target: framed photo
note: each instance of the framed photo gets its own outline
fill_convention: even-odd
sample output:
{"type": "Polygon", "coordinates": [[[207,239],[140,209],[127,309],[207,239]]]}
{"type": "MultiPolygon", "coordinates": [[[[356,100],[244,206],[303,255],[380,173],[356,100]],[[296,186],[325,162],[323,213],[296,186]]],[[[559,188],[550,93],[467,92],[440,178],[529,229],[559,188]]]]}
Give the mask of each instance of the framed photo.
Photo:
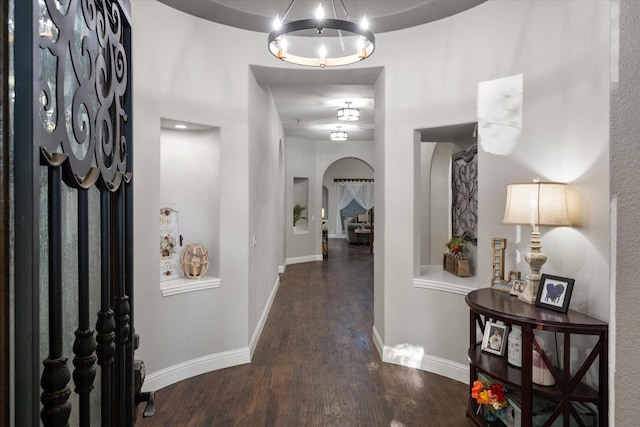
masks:
{"type": "Polygon", "coordinates": [[[507,277],[507,279],[511,284],[514,280],[522,278],[521,277],[521,275],[520,271],[518,271],[510,270],[507,277]]]}
{"type": "Polygon", "coordinates": [[[542,274],[536,300],[536,306],[564,313],[567,312],[574,284],[574,279],[542,274]]]}
{"type": "Polygon", "coordinates": [[[487,322],[485,327],[483,339],[481,347],[482,350],[491,353],[501,356],[505,353],[507,335],[506,332],[506,325],[492,322],[487,322]]]}
{"type": "Polygon", "coordinates": [[[492,240],[492,255],[493,259],[492,263],[492,267],[491,288],[502,291],[509,292],[511,288],[508,277],[504,278],[504,254],[507,244],[507,240],[504,238],[493,237],[492,240]]]}
{"type": "Polygon", "coordinates": [[[511,287],[510,294],[514,296],[518,296],[524,293],[527,284],[526,280],[525,280],[518,278],[511,282],[511,287]]]}

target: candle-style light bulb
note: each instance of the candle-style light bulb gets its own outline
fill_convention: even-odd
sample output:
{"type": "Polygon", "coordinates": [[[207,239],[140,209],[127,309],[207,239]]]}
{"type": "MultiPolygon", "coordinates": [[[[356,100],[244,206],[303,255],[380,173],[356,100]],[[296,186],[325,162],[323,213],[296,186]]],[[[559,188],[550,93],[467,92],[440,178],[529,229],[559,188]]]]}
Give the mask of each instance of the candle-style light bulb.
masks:
{"type": "Polygon", "coordinates": [[[360,59],[364,59],[367,55],[365,47],[365,41],[364,37],[359,37],[357,43],[357,50],[358,56],[360,59]]]}
{"type": "Polygon", "coordinates": [[[365,14],[362,19],[360,25],[362,29],[368,29],[368,21],[365,14]]]}
{"type": "Polygon", "coordinates": [[[316,18],[319,19],[323,19],[324,17],[324,11],[322,7],[322,4],[320,3],[316,11],[316,18]]]}
{"type": "Polygon", "coordinates": [[[324,44],[322,45],[321,46],[319,51],[320,61],[320,65],[323,69],[325,67],[326,63],[326,48],[324,44]]]}
{"type": "Polygon", "coordinates": [[[287,45],[288,47],[287,39],[285,35],[284,35],[279,39],[277,55],[276,56],[280,59],[284,60],[286,58],[287,54],[287,45]]]}

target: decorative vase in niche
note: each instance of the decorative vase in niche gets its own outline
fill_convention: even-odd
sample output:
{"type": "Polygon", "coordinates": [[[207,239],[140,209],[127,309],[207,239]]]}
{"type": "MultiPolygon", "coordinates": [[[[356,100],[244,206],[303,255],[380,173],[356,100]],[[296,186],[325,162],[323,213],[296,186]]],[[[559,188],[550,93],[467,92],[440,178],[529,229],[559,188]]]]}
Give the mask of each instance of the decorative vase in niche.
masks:
{"type": "Polygon", "coordinates": [[[208,250],[201,244],[187,244],[181,256],[181,264],[185,277],[191,279],[197,279],[203,276],[206,272],[208,268],[208,250]]]}

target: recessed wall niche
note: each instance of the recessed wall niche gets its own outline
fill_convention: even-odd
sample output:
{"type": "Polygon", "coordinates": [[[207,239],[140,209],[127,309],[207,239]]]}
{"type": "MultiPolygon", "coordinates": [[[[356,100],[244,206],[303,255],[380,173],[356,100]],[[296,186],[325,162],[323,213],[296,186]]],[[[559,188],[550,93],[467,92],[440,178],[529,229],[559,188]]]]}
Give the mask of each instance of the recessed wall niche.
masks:
{"type": "Polygon", "coordinates": [[[171,207],[177,211],[180,238],[176,243],[176,252],[181,254],[187,245],[198,243],[204,245],[208,251],[209,260],[206,275],[199,279],[190,279],[179,277],[160,281],[160,287],[164,296],[185,292],[217,287],[220,282],[220,128],[166,119],[162,119],[160,137],[160,208],[171,207]]]}
{"type": "MultiPolygon", "coordinates": [[[[423,275],[430,271],[442,269],[442,260],[446,242],[452,237],[452,157],[461,152],[465,151],[477,143],[475,131],[476,123],[463,123],[454,125],[421,130],[419,152],[420,157],[419,196],[420,258],[419,275],[423,275]]],[[[470,256],[472,260],[476,258],[476,246],[470,245],[470,256]]]]}
{"type": "Polygon", "coordinates": [[[309,231],[309,205],[308,201],[309,187],[309,179],[301,177],[294,177],[293,186],[293,222],[294,234],[307,234],[309,231]]]}

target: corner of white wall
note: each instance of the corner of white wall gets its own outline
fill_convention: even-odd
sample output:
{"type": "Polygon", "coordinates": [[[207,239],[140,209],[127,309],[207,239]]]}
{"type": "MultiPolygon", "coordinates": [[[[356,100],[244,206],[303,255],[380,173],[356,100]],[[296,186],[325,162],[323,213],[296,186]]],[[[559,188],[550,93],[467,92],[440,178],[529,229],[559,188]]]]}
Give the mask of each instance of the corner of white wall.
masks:
{"type": "Polygon", "coordinates": [[[423,354],[422,348],[407,345],[395,346],[385,346],[374,324],[373,329],[373,342],[381,358],[382,362],[419,369],[428,372],[440,375],[463,383],[467,383],[469,378],[469,366],[431,355],[423,354]]]}

